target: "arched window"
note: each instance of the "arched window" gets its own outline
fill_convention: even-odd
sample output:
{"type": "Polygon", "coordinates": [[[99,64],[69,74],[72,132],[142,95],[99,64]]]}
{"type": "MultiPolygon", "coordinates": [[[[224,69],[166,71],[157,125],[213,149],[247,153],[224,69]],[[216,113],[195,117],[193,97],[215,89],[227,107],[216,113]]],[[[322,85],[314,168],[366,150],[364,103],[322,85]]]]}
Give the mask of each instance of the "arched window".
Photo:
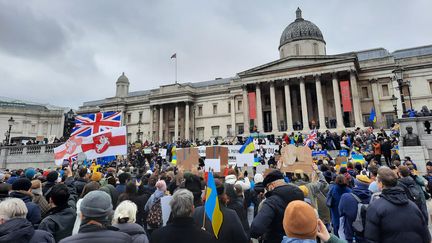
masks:
{"type": "Polygon", "coordinates": [[[317,43],[313,43],[313,53],[314,55],[318,55],[319,53],[318,48],[318,44],[317,43]]]}
{"type": "Polygon", "coordinates": [[[300,55],[300,48],[299,44],[295,44],[295,55],[298,55],[296,56],[300,55]]]}

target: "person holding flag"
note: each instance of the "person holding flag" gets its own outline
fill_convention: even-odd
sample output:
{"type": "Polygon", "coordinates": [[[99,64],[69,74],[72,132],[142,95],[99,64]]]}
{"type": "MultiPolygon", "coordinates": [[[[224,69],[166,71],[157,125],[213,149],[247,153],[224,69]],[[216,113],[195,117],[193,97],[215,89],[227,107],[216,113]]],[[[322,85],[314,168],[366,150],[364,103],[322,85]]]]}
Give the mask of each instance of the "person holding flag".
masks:
{"type": "Polygon", "coordinates": [[[241,154],[245,154],[250,153],[255,151],[255,147],[253,139],[250,135],[248,138],[240,149],[239,152],[241,154]]]}
{"type": "Polygon", "coordinates": [[[206,191],[206,201],[204,206],[201,206],[195,209],[193,216],[195,223],[200,226],[205,230],[215,236],[219,242],[232,243],[230,242],[243,243],[249,243],[249,238],[243,229],[242,224],[236,212],[233,210],[226,207],[227,201],[227,196],[225,192],[225,188],[222,182],[214,178],[213,172],[208,172],[208,175],[206,191]]]}

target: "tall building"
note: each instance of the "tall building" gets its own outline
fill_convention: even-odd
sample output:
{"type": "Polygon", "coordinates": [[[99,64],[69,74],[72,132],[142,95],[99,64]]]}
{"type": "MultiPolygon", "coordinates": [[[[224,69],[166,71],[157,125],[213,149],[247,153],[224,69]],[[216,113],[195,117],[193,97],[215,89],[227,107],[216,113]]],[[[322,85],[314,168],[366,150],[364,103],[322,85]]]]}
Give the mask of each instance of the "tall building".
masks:
{"type": "Polygon", "coordinates": [[[129,92],[129,81],[123,73],[117,81],[116,96],[101,100],[84,102],[78,112],[87,113],[101,111],[116,110],[124,112],[124,122],[128,128],[128,140],[133,141],[138,139],[147,140],[171,141],[178,138],[195,139],[209,139],[215,137],[230,138],[239,134],[248,135],[252,129],[264,134],[280,135],[294,131],[308,132],[311,128],[338,130],[349,128],[370,126],[369,116],[373,107],[377,117],[376,127],[390,127],[396,117],[402,117],[402,106],[401,97],[405,98],[405,107],[420,110],[423,105],[432,106],[432,45],[399,50],[392,52],[382,48],[331,55],[326,54],[326,42],[320,29],[313,23],[303,18],[302,11],[297,8],[295,20],[286,27],[281,36],[279,46],[280,59],[239,73],[232,78],[218,79],[209,81],[180,83],[161,86],[157,89],[129,92]],[[394,70],[404,70],[403,75],[404,85],[399,87],[394,70]]]}

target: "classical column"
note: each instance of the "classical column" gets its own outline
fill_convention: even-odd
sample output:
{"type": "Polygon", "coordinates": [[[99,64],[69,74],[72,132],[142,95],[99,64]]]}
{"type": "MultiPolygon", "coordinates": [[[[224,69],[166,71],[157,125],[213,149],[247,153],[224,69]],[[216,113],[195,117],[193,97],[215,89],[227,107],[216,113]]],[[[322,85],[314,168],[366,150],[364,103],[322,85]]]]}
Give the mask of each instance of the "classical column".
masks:
{"type": "Polygon", "coordinates": [[[356,72],[355,74],[355,70],[350,70],[350,80],[353,105],[353,113],[355,120],[355,127],[364,127],[364,125],[362,119],[362,114],[360,100],[358,90],[356,72]]]}
{"type": "Polygon", "coordinates": [[[178,137],[179,131],[179,112],[178,103],[176,103],[175,106],[175,118],[173,119],[175,119],[174,123],[175,121],[174,141],[177,141],[179,136],[178,137]]]}
{"type": "Polygon", "coordinates": [[[260,84],[258,82],[256,85],[256,109],[257,117],[257,128],[260,133],[264,132],[263,127],[263,118],[262,107],[261,94],[260,84]]]}
{"type": "Polygon", "coordinates": [[[244,134],[249,134],[250,132],[250,128],[249,113],[248,96],[247,87],[245,86],[243,86],[243,114],[244,130],[244,134]]]}
{"type": "Polygon", "coordinates": [[[291,101],[290,90],[289,81],[287,80],[284,85],[285,100],[286,114],[287,131],[293,130],[292,112],[291,101]]]}
{"type": "Polygon", "coordinates": [[[235,136],[236,134],[236,123],[235,119],[236,113],[235,102],[235,98],[234,94],[231,98],[230,102],[231,106],[231,128],[232,132],[231,136],[235,136]]]}
{"type": "Polygon", "coordinates": [[[305,86],[305,82],[304,77],[301,77],[299,78],[300,82],[300,93],[301,103],[302,115],[303,131],[311,129],[309,127],[309,120],[308,116],[307,103],[305,86]]]}
{"type": "Polygon", "coordinates": [[[376,121],[376,127],[381,127],[382,119],[382,115],[380,105],[379,95],[378,90],[378,81],[377,79],[374,79],[370,80],[372,92],[373,103],[375,111],[377,123],[376,121]]]}
{"type": "Polygon", "coordinates": [[[163,140],[163,121],[164,123],[163,116],[163,107],[161,107],[163,106],[159,107],[159,141],[162,142],[163,140]]]}
{"type": "Polygon", "coordinates": [[[320,128],[321,129],[325,129],[327,128],[325,124],[325,119],[324,106],[322,92],[322,88],[321,84],[320,75],[316,75],[315,78],[315,82],[317,98],[318,113],[318,117],[320,128]]]}
{"type": "Polygon", "coordinates": [[[150,141],[154,141],[153,134],[153,112],[154,114],[153,108],[151,105],[149,108],[149,130],[150,134],[149,135],[150,141]]]}
{"type": "Polygon", "coordinates": [[[186,140],[190,139],[190,126],[189,122],[190,124],[189,118],[190,120],[190,113],[189,108],[190,110],[189,103],[186,103],[185,106],[185,138],[186,140]]]}
{"type": "Polygon", "coordinates": [[[336,73],[333,73],[332,78],[332,82],[334,98],[335,108],[336,117],[337,127],[339,129],[344,129],[343,119],[342,114],[341,102],[339,88],[339,84],[336,73]]]}
{"type": "Polygon", "coordinates": [[[271,82],[270,83],[270,98],[271,108],[272,126],[272,133],[274,133],[279,132],[278,125],[277,117],[276,102],[275,92],[274,81],[273,81],[271,82]]]}

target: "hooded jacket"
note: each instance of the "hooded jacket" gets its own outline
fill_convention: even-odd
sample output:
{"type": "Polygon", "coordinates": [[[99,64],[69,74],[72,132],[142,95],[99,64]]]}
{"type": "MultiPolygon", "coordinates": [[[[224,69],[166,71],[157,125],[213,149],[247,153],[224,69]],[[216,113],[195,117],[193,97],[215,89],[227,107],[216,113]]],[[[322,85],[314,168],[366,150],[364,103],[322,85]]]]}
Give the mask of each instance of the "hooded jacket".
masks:
{"type": "Polygon", "coordinates": [[[267,192],[266,199],[262,204],[261,210],[258,213],[254,219],[251,226],[250,233],[251,238],[257,238],[263,236],[264,240],[263,242],[266,243],[274,242],[280,243],[282,239],[285,234],[282,223],[286,206],[292,201],[297,200],[304,200],[304,195],[302,191],[296,186],[291,184],[287,184],[275,188],[273,191],[267,192]]]}
{"type": "Polygon", "coordinates": [[[408,176],[409,177],[404,177],[399,179],[398,182],[398,186],[402,188],[408,196],[409,194],[407,193],[410,193],[408,188],[411,186],[413,186],[417,187],[418,191],[420,194],[421,203],[420,205],[416,204],[419,208],[425,218],[426,222],[428,221],[428,214],[427,209],[426,202],[424,198],[423,190],[420,185],[418,185],[414,179],[412,177],[408,176]]]}
{"type": "Polygon", "coordinates": [[[327,200],[331,202],[330,213],[331,211],[331,220],[334,230],[334,232],[338,232],[339,227],[340,223],[339,218],[340,218],[339,213],[339,205],[341,198],[344,193],[350,193],[351,189],[347,186],[342,186],[335,184],[331,184],[330,187],[329,191],[327,195],[327,200]]]}
{"type": "Polygon", "coordinates": [[[143,227],[138,224],[134,223],[126,223],[122,224],[114,224],[113,226],[119,229],[119,231],[127,234],[131,236],[132,238],[132,243],[148,243],[149,241],[147,237],[146,233],[143,227]]]}
{"type": "Polygon", "coordinates": [[[396,187],[384,189],[381,194],[381,197],[375,200],[369,205],[366,216],[365,237],[369,242],[391,243],[398,242],[411,242],[422,243],[430,242],[431,238],[425,221],[421,212],[415,204],[408,199],[403,189],[396,187]]]}
{"type": "Polygon", "coordinates": [[[9,219],[6,223],[0,225],[0,242],[28,243],[40,243],[38,242],[55,243],[53,236],[49,233],[45,231],[39,230],[35,230],[32,225],[27,219],[19,218],[9,219]]]}
{"type": "Polygon", "coordinates": [[[27,216],[26,217],[33,225],[38,224],[41,220],[41,211],[38,205],[32,201],[31,193],[27,192],[17,191],[13,191],[9,193],[10,197],[18,198],[24,201],[28,210],[27,216]]]}
{"type": "Polygon", "coordinates": [[[62,207],[55,207],[50,210],[47,217],[43,219],[40,224],[38,229],[47,231],[52,234],[57,242],[64,238],[68,237],[68,236],[72,235],[72,231],[74,226],[76,215],[75,210],[67,206],[62,207]]]}
{"type": "MultiPolygon", "coordinates": [[[[344,217],[344,233],[348,242],[352,242],[354,235],[352,224],[355,220],[357,216],[358,207],[358,203],[352,194],[356,195],[360,199],[363,204],[369,204],[372,193],[368,189],[368,184],[358,183],[356,187],[352,191],[351,193],[346,193],[342,195],[339,205],[339,213],[340,217],[344,217]]],[[[356,242],[362,242],[363,237],[359,236],[356,236],[356,242]]]]}

